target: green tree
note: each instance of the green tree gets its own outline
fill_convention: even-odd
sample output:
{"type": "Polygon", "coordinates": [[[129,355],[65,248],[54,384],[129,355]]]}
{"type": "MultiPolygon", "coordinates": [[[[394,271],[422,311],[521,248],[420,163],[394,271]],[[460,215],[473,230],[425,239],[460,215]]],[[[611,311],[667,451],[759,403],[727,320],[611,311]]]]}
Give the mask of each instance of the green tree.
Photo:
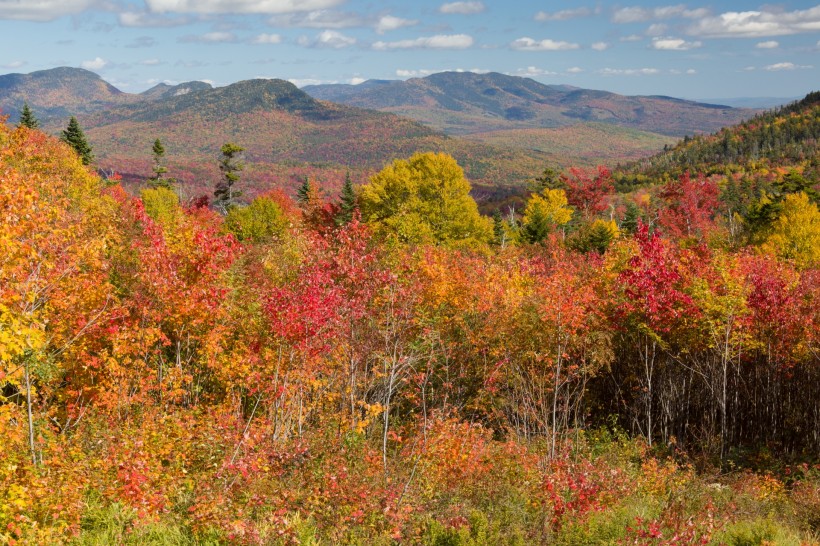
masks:
{"type": "Polygon", "coordinates": [[[339,211],[335,218],[336,224],[340,226],[348,224],[352,221],[354,214],[358,207],[356,194],[350,177],[350,173],[348,172],[341,192],[339,206],[339,211]]]}
{"type": "Polygon", "coordinates": [[[532,243],[543,241],[555,227],[564,225],[572,218],[573,208],[568,206],[566,194],[563,189],[551,189],[547,188],[540,194],[533,194],[528,201],[524,210],[522,222],[524,238],[532,243]]]}
{"type": "Polygon", "coordinates": [[[289,224],[287,217],[278,203],[268,196],[259,196],[252,201],[250,205],[243,207],[232,207],[228,212],[225,218],[225,227],[241,241],[264,242],[280,237],[284,234],[289,224]]]}
{"type": "Polygon", "coordinates": [[[241,160],[241,153],[245,148],[229,142],[224,144],[221,149],[222,157],[219,162],[219,168],[223,175],[223,179],[217,183],[214,193],[214,206],[224,213],[227,213],[228,209],[236,204],[236,200],[243,194],[234,187],[240,178],[240,173],[244,168],[244,164],[241,160]]]}
{"type": "Polygon", "coordinates": [[[150,187],[155,188],[161,187],[171,189],[176,179],[164,176],[168,171],[164,164],[165,149],[159,138],[156,138],[152,147],[152,152],[154,164],[153,169],[153,176],[150,178],[149,183],[150,187]]]}
{"type": "Polygon", "coordinates": [[[87,142],[85,135],[76,118],[72,116],[66,129],[61,134],[61,140],[71,146],[80,157],[84,165],[88,165],[93,161],[94,157],[91,146],[87,142]]]}
{"type": "Polygon", "coordinates": [[[21,113],[19,122],[18,127],[26,127],[30,129],[35,129],[39,128],[39,120],[36,118],[26,102],[23,107],[21,113]]]}
{"type": "Polygon", "coordinates": [[[461,168],[451,156],[443,153],[417,153],[407,160],[397,160],[372,177],[370,182],[361,188],[360,203],[363,220],[375,225],[378,231],[397,237],[401,241],[411,243],[439,243],[472,246],[489,242],[493,238],[492,221],[480,215],[476,203],[469,194],[470,186],[461,168]]]}
{"type": "Polygon", "coordinates": [[[310,197],[314,192],[313,186],[306,175],[302,184],[297,190],[297,202],[301,204],[307,203],[310,197]]]}

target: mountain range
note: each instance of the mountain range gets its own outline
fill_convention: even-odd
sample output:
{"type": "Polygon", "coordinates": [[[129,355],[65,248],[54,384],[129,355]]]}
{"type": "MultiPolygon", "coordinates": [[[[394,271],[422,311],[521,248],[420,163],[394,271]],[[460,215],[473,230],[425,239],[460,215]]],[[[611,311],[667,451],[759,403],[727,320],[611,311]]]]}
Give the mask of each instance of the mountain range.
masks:
{"type": "Polygon", "coordinates": [[[16,116],[26,101],[49,133],[63,129],[69,115],[75,115],[85,129],[101,170],[116,170],[135,185],[151,175],[151,145],[157,137],[165,144],[169,169],[194,193],[207,192],[219,175],[216,162],[221,145],[230,140],[244,147],[248,167],[245,176],[251,194],[273,187],[295,187],[306,175],[318,179],[330,192],[338,188],[348,171],[360,182],[394,158],[407,157],[418,151],[442,151],[455,156],[479,192],[519,187],[547,167],[588,166],[639,159],[676,142],[675,134],[709,131],[751,115],[752,111],[662,97],[626,97],[606,92],[540,84],[534,80],[496,74],[444,73],[405,82],[370,81],[357,86],[315,86],[301,90],[288,81],[273,79],[248,80],[217,88],[201,81],[174,85],[160,84],[140,94],[124,93],[92,72],[73,68],[60,68],[38,72],[0,76],[0,110],[16,116]]]}

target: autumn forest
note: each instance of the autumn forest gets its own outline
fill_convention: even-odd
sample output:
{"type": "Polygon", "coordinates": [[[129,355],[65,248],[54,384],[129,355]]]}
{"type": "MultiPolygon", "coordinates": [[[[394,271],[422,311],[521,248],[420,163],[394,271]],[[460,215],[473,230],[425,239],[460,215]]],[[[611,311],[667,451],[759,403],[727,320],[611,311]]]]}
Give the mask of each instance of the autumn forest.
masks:
{"type": "Polygon", "coordinates": [[[79,124],[55,138],[36,128],[35,111],[0,129],[0,544],[188,544],[657,545],[816,545],[820,539],[820,93],[709,135],[690,136],[651,158],[595,169],[544,167],[514,199],[479,210],[461,166],[450,155],[432,150],[397,158],[367,178],[349,175],[340,193],[309,176],[296,185],[243,194],[248,173],[241,140],[225,143],[213,164],[221,174],[206,194],[181,197],[161,139],[147,134],[144,146],[152,167],[140,185],[123,187],[115,170],[99,172],[79,124]]]}

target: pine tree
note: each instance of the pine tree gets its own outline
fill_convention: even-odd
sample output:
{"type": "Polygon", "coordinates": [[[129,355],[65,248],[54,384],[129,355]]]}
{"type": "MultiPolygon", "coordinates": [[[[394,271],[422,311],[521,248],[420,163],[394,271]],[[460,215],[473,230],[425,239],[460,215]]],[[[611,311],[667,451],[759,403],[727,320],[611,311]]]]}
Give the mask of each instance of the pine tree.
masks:
{"type": "Polygon", "coordinates": [[[227,213],[228,209],[235,205],[237,198],[241,196],[242,192],[234,188],[235,184],[239,181],[240,177],[239,172],[244,169],[244,165],[239,157],[244,148],[232,143],[225,143],[221,149],[222,157],[219,162],[219,166],[220,170],[223,174],[224,179],[217,183],[214,193],[215,198],[214,203],[215,207],[222,211],[223,213],[227,213]]]}
{"type": "Polygon", "coordinates": [[[622,219],[620,229],[626,233],[633,234],[636,232],[641,216],[639,207],[633,202],[629,201],[626,205],[626,210],[622,219]]]}
{"type": "Polygon", "coordinates": [[[155,188],[162,187],[171,189],[175,179],[163,176],[168,172],[168,169],[163,165],[165,153],[165,149],[160,139],[156,139],[153,145],[152,150],[154,165],[153,170],[154,174],[149,181],[150,187],[155,188]]]}
{"type": "Polygon", "coordinates": [[[26,127],[30,129],[35,129],[39,128],[39,120],[36,118],[26,102],[25,102],[21,113],[19,122],[18,127],[26,127]]]}
{"type": "Polygon", "coordinates": [[[352,221],[355,212],[358,208],[356,196],[350,176],[350,173],[348,172],[341,192],[339,206],[339,213],[336,215],[335,220],[336,224],[340,226],[348,224],[352,221]]]}
{"type": "Polygon", "coordinates": [[[297,191],[297,203],[303,204],[307,202],[313,190],[312,186],[308,177],[306,176],[302,184],[297,191]]]}
{"type": "Polygon", "coordinates": [[[61,134],[61,140],[71,146],[80,157],[84,165],[88,165],[92,162],[94,158],[91,147],[88,143],[84,134],[76,118],[72,116],[66,129],[61,134]]]}

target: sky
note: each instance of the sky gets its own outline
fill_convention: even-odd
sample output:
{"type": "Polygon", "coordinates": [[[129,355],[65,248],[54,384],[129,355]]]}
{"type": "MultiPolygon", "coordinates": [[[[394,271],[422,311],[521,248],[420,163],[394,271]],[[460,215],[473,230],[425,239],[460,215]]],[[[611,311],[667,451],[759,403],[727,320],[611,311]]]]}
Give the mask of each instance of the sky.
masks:
{"type": "Polygon", "coordinates": [[[283,78],[300,85],[324,83],[359,83],[368,79],[405,79],[448,70],[496,72],[529,77],[546,84],[563,84],[635,95],[666,95],[685,98],[795,97],[820,89],[820,3],[791,1],[769,5],[735,1],[677,4],[662,1],[569,3],[526,0],[474,0],[449,2],[433,0],[0,0],[0,74],[29,72],[61,66],[82,67],[97,73],[124,92],[141,92],[161,82],[172,84],[201,79],[218,86],[253,78],[283,78]]]}

